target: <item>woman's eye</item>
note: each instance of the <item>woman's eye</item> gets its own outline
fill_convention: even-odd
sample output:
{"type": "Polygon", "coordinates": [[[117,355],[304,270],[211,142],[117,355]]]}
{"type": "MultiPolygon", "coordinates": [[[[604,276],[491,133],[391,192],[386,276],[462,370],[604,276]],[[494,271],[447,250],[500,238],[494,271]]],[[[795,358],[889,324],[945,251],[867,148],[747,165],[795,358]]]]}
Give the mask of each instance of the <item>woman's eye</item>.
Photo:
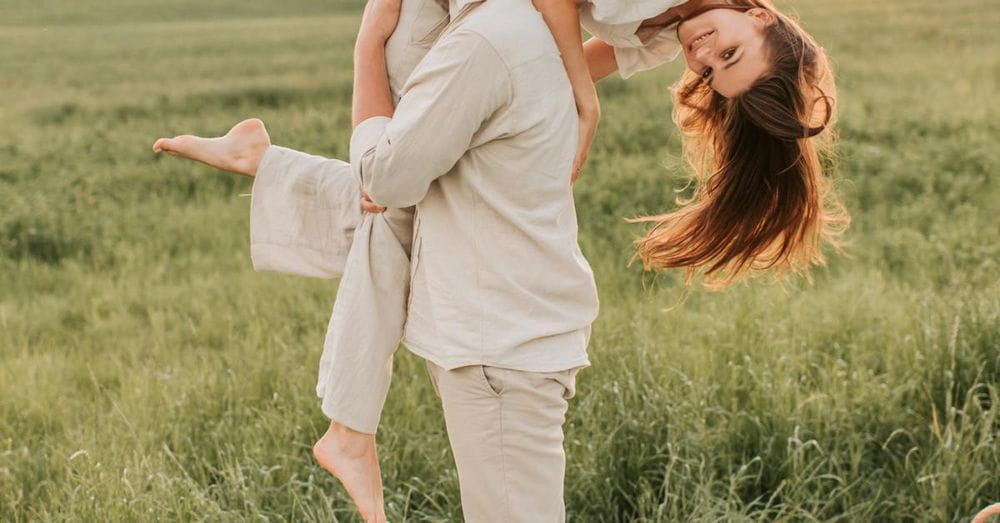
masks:
{"type": "Polygon", "coordinates": [[[710,77],[711,75],[712,69],[711,67],[707,67],[702,71],[701,75],[702,79],[706,79],[710,77]]]}
{"type": "Polygon", "coordinates": [[[734,56],[736,50],[734,47],[733,49],[729,49],[724,52],[722,56],[723,59],[727,60],[734,56]]]}

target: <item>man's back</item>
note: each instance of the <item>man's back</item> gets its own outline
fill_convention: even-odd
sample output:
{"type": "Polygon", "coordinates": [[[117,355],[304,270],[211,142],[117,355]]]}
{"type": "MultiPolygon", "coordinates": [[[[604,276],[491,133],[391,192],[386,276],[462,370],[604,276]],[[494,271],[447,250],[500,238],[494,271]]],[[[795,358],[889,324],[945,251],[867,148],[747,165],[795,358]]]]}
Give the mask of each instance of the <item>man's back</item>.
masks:
{"type": "Polygon", "coordinates": [[[587,364],[586,345],[590,325],[597,313],[597,296],[592,273],[578,246],[576,218],[570,183],[571,164],[576,145],[578,119],[568,78],[551,34],[529,0],[490,0],[463,8],[411,76],[381,146],[363,161],[362,170],[369,173],[365,183],[376,202],[391,206],[418,203],[411,266],[411,290],[405,339],[408,348],[448,369],[476,363],[534,371],[560,370],[587,364]]]}

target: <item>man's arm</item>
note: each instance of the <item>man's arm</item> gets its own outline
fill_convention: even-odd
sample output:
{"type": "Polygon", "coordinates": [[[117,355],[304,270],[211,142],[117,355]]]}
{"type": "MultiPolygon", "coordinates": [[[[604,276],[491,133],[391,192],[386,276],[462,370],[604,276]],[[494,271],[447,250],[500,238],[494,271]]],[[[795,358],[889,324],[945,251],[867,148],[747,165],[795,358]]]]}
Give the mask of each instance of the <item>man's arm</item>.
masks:
{"type": "MultiPolygon", "coordinates": [[[[431,182],[449,171],[469,148],[474,136],[491,116],[509,101],[511,94],[510,78],[506,65],[491,45],[477,33],[459,30],[446,36],[431,49],[411,77],[394,113],[385,103],[388,87],[384,66],[378,75],[378,68],[365,66],[357,70],[355,102],[355,117],[360,119],[351,140],[351,165],[372,200],[389,208],[409,207],[422,200],[431,182]]],[[[374,45],[363,51],[376,60],[372,63],[384,63],[384,51],[374,45]]]]}

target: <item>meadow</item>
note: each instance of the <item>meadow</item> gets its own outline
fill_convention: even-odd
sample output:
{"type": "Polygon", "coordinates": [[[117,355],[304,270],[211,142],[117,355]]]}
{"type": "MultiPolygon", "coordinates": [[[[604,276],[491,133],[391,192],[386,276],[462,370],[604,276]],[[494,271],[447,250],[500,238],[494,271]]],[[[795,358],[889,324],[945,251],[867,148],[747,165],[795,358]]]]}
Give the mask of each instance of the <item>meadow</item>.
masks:
{"type": "MultiPolygon", "coordinates": [[[[599,86],[605,112],[590,162],[576,188],[582,247],[597,276],[602,306],[589,350],[592,366],[580,372],[565,427],[567,459],[566,500],[569,521],[964,521],[1000,496],[1000,190],[1000,100],[999,3],[976,0],[800,1],[790,5],[836,61],[841,109],[835,176],[854,219],[843,254],[833,252],[811,282],[791,279],[783,287],[761,278],[717,293],[694,289],[685,301],[681,273],[646,274],[631,258],[632,242],[644,229],[624,218],[670,209],[686,178],[668,90],[682,68],[679,62],[627,81],[612,77],[599,86]]],[[[337,482],[313,462],[309,449],[327,426],[313,392],[318,361],[337,282],[252,271],[248,245],[249,179],[150,153],[154,138],[183,133],[218,135],[243,118],[262,117],[275,143],[323,155],[346,158],[350,129],[351,51],[361,8],[354,0],[259,2],[5,0],[0,3],[0,521],[172,521],[354,521],[352,504],[337,482]]],[[[458,482],[440,408],[421,360],[401,348],[378,440],[390,521],[460,521],[458,482]]]]}

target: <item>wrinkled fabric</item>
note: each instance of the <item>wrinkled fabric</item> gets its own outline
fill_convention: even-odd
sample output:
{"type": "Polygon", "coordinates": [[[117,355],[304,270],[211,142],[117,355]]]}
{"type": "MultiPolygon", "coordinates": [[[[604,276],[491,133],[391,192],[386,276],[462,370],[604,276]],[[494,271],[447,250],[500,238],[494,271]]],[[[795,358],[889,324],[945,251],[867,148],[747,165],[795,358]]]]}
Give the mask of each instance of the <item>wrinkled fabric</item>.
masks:
{"type": "Polygon", "coordinates": [[[565,522],[564,482],[566,458],[563,446],[564,438],[563,428],[569,400],[575,395],[577,368],[551,372],[532,372],[481,365],[471,365],[449,370],[427,361],[427,369],[436,392],[441,401],[452,451],[458,472],[462,510],[465,521],[478,523],[565,522]]]}
{"type": "Polygon", "coordinates": [[[684,4],[688,0],[590,0],[581,6],[580,16],[583,27],[594,36],[614,47],[619,74],[626,79],[639,72],[651,69],[675,59],[682,49],[676,33],[676,24],[647,31],[640,30],[640,26],[643,21],[657,16],[676,6],[684,4]]]}
{"type": "Polygon", "coordinates": [[[409,266],[408,237],[401,242],[392,229],[412,230],[412,208],[408,210],[392,209],[380,214],[365,214],[355,234],[356,241],[347,259],[345,274],[338,289],[324,345],[316,392],[322,399],[322,410],[327,417],[362,432],[375,434],[391,383],[393,355],[402,338],[409,284],[409,266]]]}
{"type": "Polygon", "coordinates": [[[405,0],[402,4],[396,29],[386,44],[386,62],[390,88],[394,99],[397,103],[405,83],[414,69],[447,26],[449,21],[448,0],[405,0]]]}
{"type": "Polygon", "coordinates": [[[325,338],[316,388],[325,415],[355,430],[372,434],[376,433],[391,381],[393,355],[401,340],[409,285],[409,252],[412,241],[413,209],[388,209],[385,213],[365,214],[360,213],[360,191],[347,163],[272,145],[264,154],[253,185],[251,211],[251,258],[256,271],[273,271],[310,277],[333,278],[342,276],[325,338]]]}
{"type": "MultiPolygon", "coordinates": [[[[456,23],[451,25],[440,0],[406,0],[396,32],[387,44],[387,64],[394,100],[407,96],[394,117],[366,120],[352,135],[351,164],[277,147],[268,149],[255,182],[251,214],[251,255],[255,268],[323,278],[343,277],[328,327],[317,385],[325,415],[360,431],[375,434],[392,376],[392,355],[402,337],[410,350],[447,370],[475,362],[520,371],[555,372],[587,366],[586,347],[598,303],[592,273],[576,242],[576,217],[568,182],[577,121],[570,87],[555,45],[539,14],[526,4],[504,12],[496,6],[472,17],[478,2],[463,0],[451,7],[456,23]],[[367,173],[376,175],[374,194],[399,206],[413,204],[430,211],[426,221],[414,207],[392,208],[380,215],[360,215],[358,186],[367,173]],[[439,50],[425,63],[421,62],[432,46],[439,50]],[[447,31],[452,40],[433,45],[447,31]]],[[[606,24],[636,15],[638,23],[672,6],[660,4],[648,12],[609,9],[605,1],[597,15],[606,24]]]]}
{"type": "MultiPolygon", "coordinates": [[[[412,243],[414,207],[388,209],[384,214],[360,214],[360,185],[347,163],[272,145],[264,155],[254,183],[251,210],[251,256],[255,269],[326,278],[342,277],[327,330],[315,389],[325,415],[355,430],[375,434],[391,382],[393,355],[402,337],[409,287],[409,256],[412,243]]],[[[394,100],[398,101],[403,85],[448,22],[447,2],[440,0],[409,0],[404,4],[396,31],[386,44],[387,71],[394,100]]]]}
{"type": "Polygon", "coordinates": [[[262,157],[251,194],[250,229],[251,261],[256,271],[272,271],[326,279],[342,277],[348,254],[353,244],[354,230],[361,221],[360,192],[357,184],[352,177],[350,166],[345,162],[307,154],[277,146],[271,146],[262,157]]]}
{"type": "Polygon", "coordinates": [[[587,364],[586,345],[599,306],[593,274],[578,245],[576,214],[570,180],[578,123],[572,91],[555,43],[540,14],[528,0],[515,2],[485,2],[467,4],[412,73],[393,116],[370,118],[357,126],[351,140],[352,168],[374,201],[389,208],[416,205],[411,263],[411,287],[403,342],[411,351],[447,369],[478,363],[529,371],[556,371],[587,364]]]}

